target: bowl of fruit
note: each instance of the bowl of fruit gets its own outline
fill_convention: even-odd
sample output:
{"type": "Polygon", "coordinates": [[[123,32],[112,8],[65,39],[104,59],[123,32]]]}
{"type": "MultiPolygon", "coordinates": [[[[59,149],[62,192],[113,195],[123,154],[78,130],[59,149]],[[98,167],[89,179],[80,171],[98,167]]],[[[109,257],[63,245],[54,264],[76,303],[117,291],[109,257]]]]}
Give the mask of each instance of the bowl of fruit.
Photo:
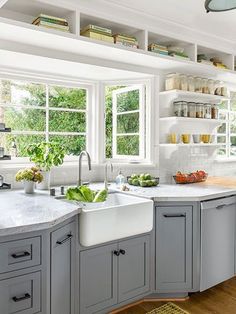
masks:
{"type": "Polygon", "coordinates": [[[180,172],[180,171],[176,173],[177,174],[173,176],[174,179],[177,184],[185,184],[194,183],[203,182],[207,180],[208,175],[204,170],[200,170],[195,172],[189,173],[184,173],[180,172]]]}
{"type": "Polygon", "coordinates": [[[132,174],[132,175],[127,177],[127,182],[131,185],[135,186],[148,187],[153,187],[158,185],[159,183],[159,179],[158,177],[154,177],[147,173],[145,174],[132,174]]]}

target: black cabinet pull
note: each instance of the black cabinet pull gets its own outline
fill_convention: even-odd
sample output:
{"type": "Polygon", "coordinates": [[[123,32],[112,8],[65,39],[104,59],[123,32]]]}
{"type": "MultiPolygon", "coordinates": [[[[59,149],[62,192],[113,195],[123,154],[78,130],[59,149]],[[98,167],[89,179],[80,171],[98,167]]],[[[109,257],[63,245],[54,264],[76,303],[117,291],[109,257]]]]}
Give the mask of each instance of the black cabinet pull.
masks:
{"type": "Polygon", "coordinates": [[[25,251],[26,252],[15,253],[11,255],[14,259],[16,259],[26,257],[31,255],[29,252],[25,251]]]}
{"type": "Polygon", "coordinates": [[[26,293],[25,295],[21,297],[17,297],[15,296],[12,298],[14,302],[18,302],[26,300],[31,298],[30,294],[26,293]]]}
{"type": "Polygon", "coordinates": [[[174,215],[170,214],[164,214],[163,216],[166,218],[175,218],[186,217],[186,215],[184,214],[172,214],[174,215]]]}
{"type": "Polygon", "coordinates": [[[115,250],[113,253],[114,255],[119,256],[120,255],[120,251],[115,250]]]}
{"type": "Polygon", "coordinates": [[[126,253],[126,251],[122,249],[118,252],[120,252],[120,254],[125,255],[126,253]]]}
{"type": "Polygon", "coordinates": [[[58,244],[61,245],[65,243],[70,240],[73,236],[72,234],[68,234],[66,238],[60,241],[55,242],[58,244]]]}

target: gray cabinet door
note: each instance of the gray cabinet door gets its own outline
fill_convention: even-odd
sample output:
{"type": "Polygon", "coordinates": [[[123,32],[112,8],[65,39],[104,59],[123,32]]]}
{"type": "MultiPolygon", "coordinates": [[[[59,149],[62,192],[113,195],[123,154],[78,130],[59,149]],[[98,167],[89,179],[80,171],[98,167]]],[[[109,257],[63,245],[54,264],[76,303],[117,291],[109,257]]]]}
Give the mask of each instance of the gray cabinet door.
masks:
{"type": "Polygon", "coordinates": [[[190,290],[192,287],[192,206],[172,206],[170,207],[156,207],[156,283],[156,290],[159,292],[184,292],[190,290]]]}
{"type": "Polygon", "coordinates": [[[150,241],[149,236],[144,236],[120,242],[119,249],[118,276],[118,303],[146,293],[150,290],[150,276],[149,272],[150,266],[150,241]]]}
{"type": "Polygon", "coordinates": [[[200,291],[203,291],[228,279],[234,277],[234,258],[235,236],[235,197],[220,199],[215,201],[205,202],[201,203],[201,270],[200,291]]]}
{"type": "Polygon", "coordinates": [[[119,257],[114,254],[114,252],[116,253],[118,249],[116,244],[111,244],[80,252],[80,302],[80,314],[89,314],[94,313],[100,310],[105,309],[117,303],[117,263],[119,257]]]}
{"type": "Polygon", "coordinates": [[[75,266],[75,223],[73,222],[51,233],[51,314],[74,314],[74,288],[75,266]]]}

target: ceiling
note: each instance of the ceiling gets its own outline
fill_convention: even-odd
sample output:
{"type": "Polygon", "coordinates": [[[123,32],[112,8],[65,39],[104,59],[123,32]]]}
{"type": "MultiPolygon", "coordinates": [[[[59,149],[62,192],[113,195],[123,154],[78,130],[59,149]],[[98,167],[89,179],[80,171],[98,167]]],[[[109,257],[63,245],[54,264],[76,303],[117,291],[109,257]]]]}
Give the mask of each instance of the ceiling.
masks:
{"type": "MultiPolygon", "coordinates": [[[[110,4],[114,4],[139,11],[140,13],[144,13],[158,18],[167,20],[184,25],[200,32],[206,32],[212,35],[216,35],[218,37],[222,37],[226,40],[236,43],[235,29],[236,27],[236,10],[218,13],[206,13],[204,6],[205,0],[131,0],[104,0],[110,4]]],[[[95,6],[96,1],[94,1],[95,6]]]]}

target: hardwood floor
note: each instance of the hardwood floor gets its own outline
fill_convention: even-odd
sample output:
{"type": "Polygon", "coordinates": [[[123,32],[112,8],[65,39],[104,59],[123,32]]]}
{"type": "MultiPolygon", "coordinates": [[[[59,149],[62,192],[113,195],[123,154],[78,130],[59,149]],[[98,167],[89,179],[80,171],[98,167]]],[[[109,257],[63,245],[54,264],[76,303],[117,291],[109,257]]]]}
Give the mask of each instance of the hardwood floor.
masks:
{"type": "MultiPolygon", "coordinates": [[[[191,314],[236,314],[236,277],[233,278],[210,289],[201,293],[195,293],[190,296],[189,300],[186,301],[172,302],[178,305],[183,309],[187,311],[191,314]]],[[[161,306],[165,302],[144,302],[119,312],[119,314],[144,314],[153,309],[161,306]]]]}

